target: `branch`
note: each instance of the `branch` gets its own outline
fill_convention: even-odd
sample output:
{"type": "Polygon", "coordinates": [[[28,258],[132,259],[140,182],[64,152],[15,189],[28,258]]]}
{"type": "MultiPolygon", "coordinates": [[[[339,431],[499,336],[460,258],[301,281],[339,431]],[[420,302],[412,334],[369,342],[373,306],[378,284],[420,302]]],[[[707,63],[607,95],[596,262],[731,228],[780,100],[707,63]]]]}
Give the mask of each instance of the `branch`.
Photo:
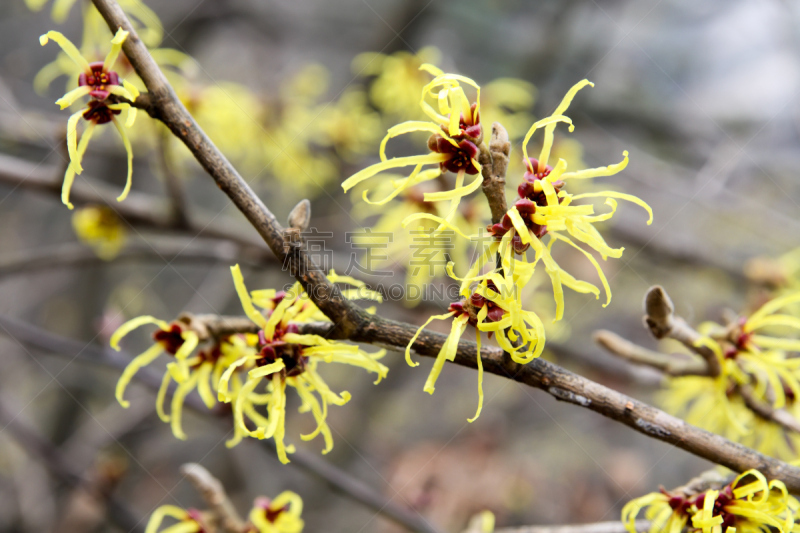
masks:
{"type": "Polygon", "coordinates": [[[246,525],[229,499],[220,481],[213,476],[203,467],[195,462],[181,466],[181,473],[190,481],[197,491],[205,500],[214,516],[214,520],[221,529],[222,533],[245,533],[246,525]]]}
{"type": "MultiPolygon", "coordinates": [[[[261,240],[242,235],[241,229],[234,229],[232,221],[211,224],[212,216],[199,216],[185,228],[177,225],[168,204],[160,197],[132,191],[124,202],[115,201],[119,192],[82,174],[81,179],[74,184],[71,193],[71,200],[75,205],[104,204],[112,208],[118,216],[133,226],[186,234],[191,236],[227,240],[243,247],[257,251],[262,260],[275,261],[274,256],[266,251],[261,240]]],[[[62,169],[50,166],[44,166],[6,155],[0,154],[0,183],[13,188],[22,188],[54,196],[60,197],[62,184],[62,169]]]]}
{"type": "Polygon", "coordinates": [[[658,340],[668,337],[680,342],[692,351],[703,357],[708,367],[708,375],[715,377],[720,375],[721,369],[720,364],[712,350],[704,346],[698,346],[698,342],[703,337],[689,325],[684,319],[674,314],[674,306],[669,296],[661,286],[654,286],[649,289],[645,297],[645,312],[644,323],[658,340]]]}
{"type": "Polygon", "coordinates": [[[756,397],[752,389],[749,385],[738,385],[737,388],[740,395],[743,399],[746,406],[758,416],[765,420],[776,423],[788,431],[800,433],[800,422],[792,415],[787,411],[783,409],[776,409],[766,402],[756,397]]]}
{"type": "Polygon", "coordinates": [[[492,217],[492,223],[499,223],[507,211],[505,187],[505,179],[511,147],[507,131],[500,123],[495,122],[492,126],[492,136],[488,148],[485,143],[481,143],[480,148],[479,161],[482,166],[482,175],[484,179],[482,189],[490,206],[492,217]]]}
{"type": "Polygon", "coordinates": [[[142,243],[128,244],[112,261],[104,260],[99,258],[89,246],[79,243],[68,243],[42,249],[26,250],[20,253],[2,257],[0,261],[0,277],[17,274],[29,274],[33,272],[50,270],[54,268],[77,267],[94,264],[114,264],[125,261],[154,261],[174,263],[179,262],[189,262],[193,264],[243,261],[255,265],[259,263],[255,258],[249,259],[236,252],[228,242],[204,244],[200,246],[188,246],[183,243],[142,243]]]}
{"type": "MultiPolygon", "coordinates": [[[[782,479],[792,493],[800,494],[800,469],[687,423],[656,408],[601,385],[540,358],[525,365],[514,364],[499,347],[483,346],[481,356],[484,371],[504,377],[543,390],[560,401],[565,401],[594,411],[648,436],[674,445],[679,448],[740,473],[752,468],[758,469],[770,479],[782,479]]],[[[416,332],[414,326],[379,317],[373,316],[369,326],[360,333],[349,338],[355,342],[364,342],[392,349],[404,348],[416,332]]],[[[436,357],[446,339],[446,335],[423,330],[412,348],[419,355],[436,357]]],[[[454,364],[477,369],[477,347],[474,342],[460,341],[454,364]]],[[[325,322],[298,324],[302,333],[310,333],[337,339],[343,338],[333,324],[325,322]]],[[[235,323],[231,317],[223,317],[218,328],[229,327],[235,323]]],[[[253,325],[241,320],[240,324],[252,331],[253,325]]]]}
{"type": "Polygon", "coordinates": [[[684,360],[676,359],[674,355],[668,355],[642,347],[608,330],[597,330],[593,336],[594,341],[611,353],[633,364],[647,366],[662,372],[667,375],[675,377],[679,376],[696,375],[708,376],[708,365],[703,360],[684,360]]]}

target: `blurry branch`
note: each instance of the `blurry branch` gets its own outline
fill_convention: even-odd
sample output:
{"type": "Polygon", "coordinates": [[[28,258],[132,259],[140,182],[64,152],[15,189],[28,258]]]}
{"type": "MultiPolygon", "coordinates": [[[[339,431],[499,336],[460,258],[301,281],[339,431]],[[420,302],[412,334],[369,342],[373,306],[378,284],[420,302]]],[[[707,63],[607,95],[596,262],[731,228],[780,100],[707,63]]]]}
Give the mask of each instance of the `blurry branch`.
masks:
{"type": "MultiPolygon", "coordinates": [[[[626,524],[618,520],[617,521],[601,522],[585,524],[548,526],[527,526],[495,529],[493,533],[627,533],[626,524]]],[[[636,531],[646,531],[649,527],[651,522],[644,520],[640,520],[636,522],[636,531]]],[[[467,529],[464,533],[481,533],[480,530],[467,529]]]]}
{"type": "Polygon", "coordinates": [[[169,141],[171,135],[165,130],[160,132],[159,137],[158,155],[163,174],[168,195],[170,199],[173,217],[175,225],[180,228],[188,228],[190,225],[185,194],[184,186],[179,176],[175,174],[172,164],[169,141]]]}
{"type": "MultiPolygon", "coordinates": [[[[71,194],[71,199],[76,205],[95,204],[104,204],[112,208],[117,215],[132,226],[189,235],[193,238],[198,237],[227,240],[245,248],[255,250],[261,259],[274,262],[274,256],[266,252],[261,241],[242,234],[243,227],[233,228],[236,224],[231,221],[210,223],[211,217],[198,217],[186,227],[176,224],[168,205],[159,197],[132,191],[124,202],[116,202],[119,192],[83,175],[75,182],[71,194]]],[[[62,169],[40,165],[17,158],[0,154],[0,183],[15,189],[19,188],[60,197],[62,182],[62,169]]]]}
{"type": "Polygon", "coordinates": [[[212,521],[218,525],[221,533],[244,533],[250,529],[241,518],[233,505],[230,501],[220,481],[214,477],[201,465],[194,463],[190,463],[181,466],[181,472],[192,484],[208,505],[213,516],[212,521]]]}
{"type": "MultiPolygon", "coordinates": [[[[422,533],[437,533],[430,525],[415,512],[402,507],[383,496],[380,491],[355,478],[345,471],[331,464],[321,457],[298,450],[292,457],[291,464],[324,481],[332,489],[382,515],[411,531],[422,533]]],[[[131,356],[123,351],[118,352],[114,350],[80,342],[55,334],[35,326],[0,314],[0,334],[6,334],[19,343],[43,351],[96,365],[100,365],[120,370],[124,369],[131,360],[131,356]]],[[[160,387],[161,378],[153,369],[145,367],[136,374],[135,379],[155,391],[160,387]]],[[[212,414],[197,396],[190,396],[185,399],[185,405],[194,411],[207,415],[212,414]]],[[[263,447],[269,449],[275,455],[274,441],[263,441],[263,447]]]]}
{"type": "Polygon", "coordinates": [[[694,360],[676,359],[676,356],[660,353],[640,346],[608,330],[599,330],[594,333],[593,338],[597,343],[610,352],[631,363],[650,367],[672,376],[703,375],[708,375],[708,368],[705,362],[700,360],[694,360]]]}
{"type": "Polygon", "coordinates": [[[679,341],[691,351],[701,356],[706,362],[708,374],[713,377],[720,375],[721,370],[720,363],[713,351],[709,348],[699,344],[703,337],[682,318],[674,314],[674,306],[669,296],[661,286],[653,286],[648,291],[645,297],[645,311],[644,322],[655,338],[660,339],[667,337],[679,341]]]}
{"type": "Polygon", "coordinates": [[[786,430],[800,433],[800,422],[794,416],[784,409],[776,409],[767,402],[761,400],[754,395],[752,388],[748,385],[738,384],[737,390],[744,401],[746,406],[758,416],[764,419],[775,423],[781,426],[786,430]]]}
{"type": "Polygon", "coordinates": [[[505,188],[505,179],[511,147],[507,131],[500,123],[495,122],[492,126],[492,135],[488,147],[484,141],[480,144],[479,162],[481,163],[483,180],[482,189],[486,197],[491,210],[492,224],[500,223],[507,211],[507,206],[505,188]]]}
{"type": "Polygon", "coordinates": [[[146,243],[129,244],[112,260],[104,260],[98,257],[92,249],[80,243],[68,243],[41,249],[27,250],[14,254],[0,257],[0,277],[16,274],[29,274],[33,272],[97,264],[114,264],[126,261],[151,261],[172,263],[185,262],[196,264],[230,263],[238,261],[257,265],[258,261],[244,257],[229,243],[223,242],[188,246],[182,243],[146,243]]]}
{"type": "Polygon", "coordinates": [[[105,507],[108,520],[112,521],[120,529],[128,533],[142,533],[144,530],[139,521],[126,504],[104,489],[102,481],[93,481],[84,476],[83,472],[74,470],[72,464],[62,456],[60,450],[33,429],[25,425],[15,416],[10,414],[4,404],[0,403],[0,425],[21,447],[27,454],[37,457],[52,475],[68,485],[84,491],[96,501],[105,507]]]}
{"type": "MultiPolygon", "coordinates": [[[[148,89],[149,114],[163,122],[189,149],[198,161],[256,229],[275,254],[302,285],[311,299],[332,321],[327,328],[329,337],[399,348],[407,346],[417,330],[415,326],[371,315],[343,297],[340,291],[324,275],[300,246],[284,247],[285,231],[274,216],[197,124],[180,101],[115,0],[92,0],[113,33],[122,28],[130,33],[122,46],[127,58],[148,89]]],[[[624,424],[646,435],[675,445],[685,450],[739,472],[756,467],[769,479],[781,479],[792,493],[800,494],[800,469],[690,425],[670,415],[539,358],[524,366],[511,362],[497,347],[487,347],[479,354],[474,342],[461,341],[453,362],[477,369],[477,357],[481,356],[484,370],[544,390],[556,398],[587,408],[624,424]]],[[[417,354],[434,357],[439,353],[447,337],[424,329],[413,346],[417,354]]],[[[653,320],[655,326],[669,326],[667,333],[676,327],[672,322],[660,323],[654,320],[672,318],[663,312],[653,320]]]]}

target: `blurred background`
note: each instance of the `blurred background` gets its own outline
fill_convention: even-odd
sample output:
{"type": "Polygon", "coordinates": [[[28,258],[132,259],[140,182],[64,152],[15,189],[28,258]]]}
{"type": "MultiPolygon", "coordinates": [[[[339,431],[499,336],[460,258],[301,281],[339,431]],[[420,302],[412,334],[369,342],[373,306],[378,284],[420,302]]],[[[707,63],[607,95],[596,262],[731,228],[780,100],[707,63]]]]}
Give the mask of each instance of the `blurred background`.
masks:
{"type": "MultiPolygon", "coordinates": [[[[592,344],[592,331],[605,327],[652,348],[657,346],[641,325],[641,300],[649,285],[664,285],[681,315],[692,321],[718,319],[726,307],[739,312],[758,301],[763,290],[752,272],[799,246],[800,152],[800,7],[782,0],[651,1],[375,0],[176,0],[147,3],[164,25],[140,10],[138,19],[153,47],[177,50],[160,56],[185,104],[281,221],[303,197],[312,200],[312,226],[323,233],[325,262],[342,274],[369,253],[347,234],[374,226],[395,234],[381,273],[350,271],[377,289],[410,282],[441,287],[449,283],[440,264],[431,275],[408,272],[408,236],[398,225],[412,194],[372,211],[339,184],[373,161],[386,127],[419,115],[414,96],[427,78],[416,69],[425,60],[482,84],[488,125],[490,108],[516,138],[509,187],[521,178],[519,140],[534,119],[549,115],[570,87],[585,77],[597,85],[580,93],[569,110],[576,132],[561,130],[555,147],[590,168],[615,163],[626,149],[632,158],[625,172],[591,186],[632,192],[654,207],[653,225],[639,207],[624,204],[604,232],[610,245],[626,247],[623,258],[604,265],[615,297],[608,308],[587,295],[569,294],[564,321],[552,328],[545,357],[624,393],[652,403],[659,386],[658,374],[623,364],[592,344]]],[[[55,28],[90,50],[84,31],[94,20],[81,0],[56,24],[50,3],[33,13],[22,0],[0,2],[0,512],[0,531],[115,531],[101,498],[70,484],[57,465],[88,476],[99,494],[111,493],[142,521],[159,505],[202,506],[202,501],[177,470],[185,462],[199,462],[220,478],[243,513],[255,497],[292,489],[304,497],[307,532],[401,531],[385,519],[338,493],[296,464],[284,466],[258,441],[226,449],[229,427],[212,416],[186,412],[187,442],[179,442],[153,412],[154,391],[134,384],[128,393],[133,407],[124,411],[112,397],[119,370],[96,363],[112,331],[126,319],[147,313],[169,321],[181,312],[242,314],[227,267],[239,261],[251,288],[282,287],[291,282],[245,220],[183,148],[143,113],[131,134],[135,153],[133,194],[121,205],[113,201],[125,182],[125,151],[113,127],[95,135],[73,193],[77,217],[58,200],[67,159],[64,137],[68,115],[52,103],[75,83],[75,69],[57,59],[57,46],[39,47],[38,35],[55,28]]],[[[334,390],[349,390],[354,399],[328,414],[336,447],[324,458],[402,505],[415,508],[445,531],[460,531],[473,513],[490,508],[501,526],[615,521],[627,500],[658,488],[678,486],[711,465],[597,415],[511,381],[487,374],[483,415],[474,423],[476,372],[448,364],[432,396],[421,391],[432,360],[410,369],[397,352],[385,358],[392,371],[378,387],[369,376],[331,367],[323,373],[334,390]]],[[[417,324],[447,308],[448,299],[386,298],[378,313],[417,324]]],[[[476,195],[462,206],[463,224],[476,228],[487,223],[484,197],[476,195]]],[[[314,422],[290,403],[286,424],[289,437],[308,431],[314,422]]],[[[542,317],[553,317],[549,281],[529,296],[542,317]]],[[[559,260],[580,278],[597,279],[583,257],[565,254],[559,260]]],[[[423,137],[396,142],[393,155],[418,153],[423,137]]],[[[148,346],[143,332],[124,343],[129,356],[148,346]]],[[[317,455],[323,444],[292,439],[301,450],[317,455]]]]}

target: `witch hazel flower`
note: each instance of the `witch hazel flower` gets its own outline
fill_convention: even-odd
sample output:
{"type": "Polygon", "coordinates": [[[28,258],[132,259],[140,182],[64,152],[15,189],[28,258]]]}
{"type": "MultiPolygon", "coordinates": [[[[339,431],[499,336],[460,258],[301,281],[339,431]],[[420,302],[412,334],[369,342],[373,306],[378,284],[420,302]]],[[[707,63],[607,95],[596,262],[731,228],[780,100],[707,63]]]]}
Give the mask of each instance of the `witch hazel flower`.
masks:
{"type": "Polygon", "coordinates": [[[363,197],[366,202],[380,205],[387,202],[405,190],[421,183],[438,178],[448,171],[457,175],[452,190],[424,193],[424,202],[450,202],[442,218],[429,212],[415,213],[408,216],[400,223],[405,227],[412,222],[424,219],[434,220],[439,224],[437,230],[452,226],[451,222],[456,213],[461,199],[477,190],[483,181],[480,175],[465,186],[466,176],[480,174],[481,166],[477,159],[483,136],[480,120],[480,86],[472,80],[463,76],[445,73],[433,65],[424,64],[419,68],[435,76],[423,89],[419,104],[428,121],[407,121],[390,128],[381,143],[379,153],[381,161],[358,172],[341,184],[345,192],[362,182],[389,170],[406,167],[414,168],[406,179],[394,181],[394,191],[382,201],[373,202],[368,199],[368,190],[364,190],[363,197]],[[389,140],[413,132],[426,132],[431,134],[427,142],[428,154],[387,159],[386,147],[389,140]],[[471,103],[461,84],[473,87],[476,91],[475,101],[471,103]],[[436,165],[439,169],[422,169],[430,165],[436,165]],[[430,104],[429,100],[436,101],[436,107],[430,104]]]}
{"type": "Polygon", "coordinates": [[[78,80],[78,87],[68,92],[56,101],[62,110],[72,105],[82,98],[91,97],[85,107],[70,116],[67,123],[67,144],[70,161],[65,176],[62,188],[62,202],[72,210],[74,206],[69,200],[71,188],[74,182],[75,176],[83,173],[82,160],[89,143],[97,126],[112,123],[119,132],[127,153],[128,168],[125,187],[117,200],[122,202],[127,196],[131,187],[133,151],[126,130],[134,124],[137,110],[130,105],[139,95],[138,89],[130,83],[120,79],[119,74],[111,69],[118,57],[128,33],[120,28],[111,41],[111,49],[103,62],[89,62],[80,52],[75,45],[60,32],[50,31],[40,37],[40,43],[43,47],[51,40],[55,41],[67,55],[81,70],[78,80]],[[78,142],[78,124],[82,117],[88,124],[78,142]],[[116,118],[124,110],[127,114],[123,124],[116,118]],[[126,100],[121,102],[111,98],[113,96],[126,100]]]}

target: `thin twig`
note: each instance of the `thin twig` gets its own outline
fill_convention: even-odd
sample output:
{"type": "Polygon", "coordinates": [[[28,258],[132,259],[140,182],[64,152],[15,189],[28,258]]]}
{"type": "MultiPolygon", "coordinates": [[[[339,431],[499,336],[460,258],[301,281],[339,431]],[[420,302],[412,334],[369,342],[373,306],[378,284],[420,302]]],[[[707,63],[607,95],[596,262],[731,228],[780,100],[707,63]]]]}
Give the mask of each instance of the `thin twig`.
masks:
{"type": "Polygon", "coordinates": [[[211,512],[222,533],[244,533],[247,527],[230,501],[221,482],[213,476],[202,466],[196,463],[189,463],[181,466],[181,472],[192,484],[208,505],[211,512]]]}
{"type": "Polygon", "coordinates": [[[644,322],[652,334],[658,339],[671,338],[680,342],[704,359],[708,367],[708,375],[715,377],[720,375],[721,369],[720,363],[711,348],[698,344],[702,337],[699,333],[689,326],[684,319],[674,314],[674,306],[669,296],[661,286],[655,286],[650,288],[646,294],[644,303],[645,311],[644,322]]]}
{"type": "Polygon", "coordinates": [[[184,243],[148,243],[130,243],[112,260],[101,260],[92,249],[80,243],[67,243],[43,249],[26,250],[0,258],[0,277],[16,274],[27,274],[59,268],[79,267],[96,264],[113,264],[130,261],[150,261],[174,263],[187,262],[195,264],[244,262],[255,266],[260,263],[257,258],[248,258],[248,254],[237,253],[235,246],[225,242],[210,243],[188,246],[184,243]]]}
{"type": "Polygon", "coordinates": [[[509,156],[511,148],[507,131],[500,123],[495,122],[492,126],[492,135],[488,147],[485,142],[480,144],[479,162],[481,163],[483,180],[482,189],[490,207],[493,224],[500,223],[507,210],[505,187],[505,177],[509,162],[509,156]]]}
{"type": "Polygon", "coordinates": [[[608,330],[597,330],[593,336],[594,341],[611,353],[631,363],[650,367],[660,371],[669,376],[708,375],[708,367],[703,360],[693,359],[676,359],[677,355],[668,355],[642,347],[608,330]]]}
{"type": "Polygon", "coordinates": [[[187,207],[184,186],[181,179],[173,170],[169,143],[171,136],[167,130],[162,130],[160,134],[158,153],[160,164],[163,172],[166,187],[171,204],[175,226],[181,228],[187,228],[191,226],[187,207]]]}
{"type": "Polygon", "coordinates": [[[776,409],[768,403],[756,397],[752,389],[749,385],[740,385],[736,386],[739,394],[744,401],[746,406],[758,416],[765,420],[776,423],[788,431],[800,433],[800,422],[794,416],[784,409],[776,409]]]}

